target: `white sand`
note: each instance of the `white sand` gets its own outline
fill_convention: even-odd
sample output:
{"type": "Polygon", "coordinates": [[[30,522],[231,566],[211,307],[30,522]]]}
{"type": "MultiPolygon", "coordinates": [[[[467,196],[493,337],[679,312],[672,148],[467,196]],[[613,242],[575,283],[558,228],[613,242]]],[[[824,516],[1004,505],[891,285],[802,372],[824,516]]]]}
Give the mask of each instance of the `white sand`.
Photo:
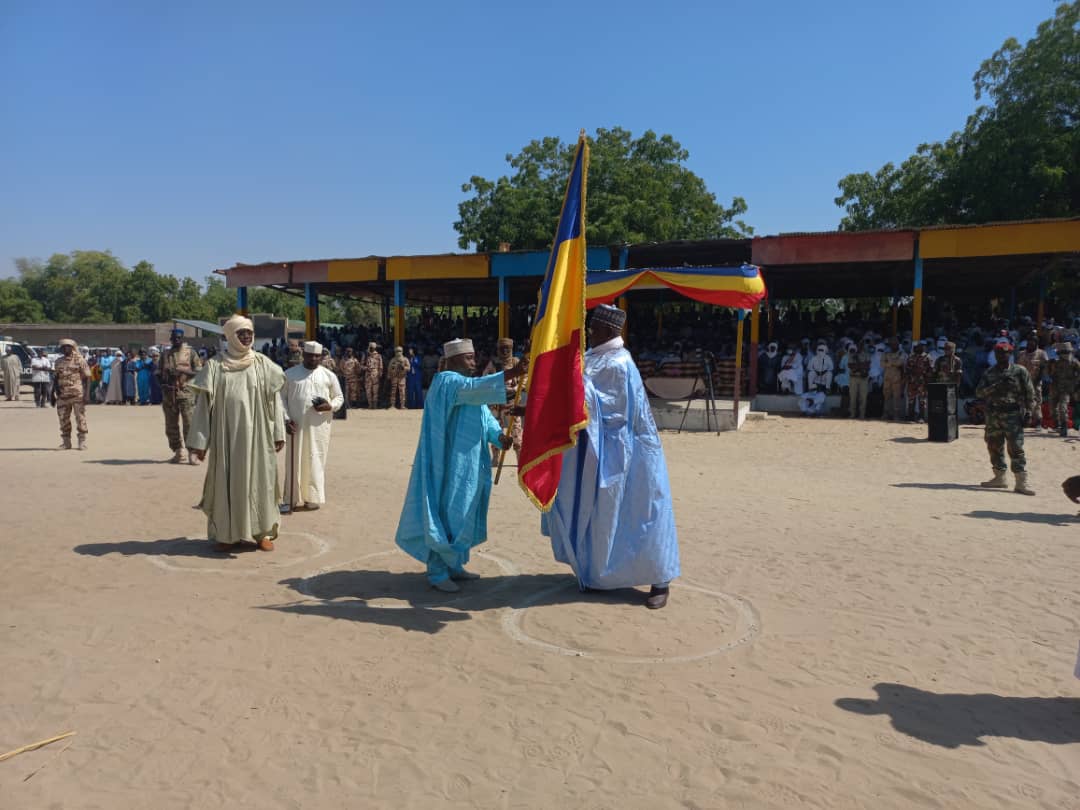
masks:
{"type": "Polygon", "coordinates": [[[566,568],[556,565],[512,473],[496,490],[489,520],[493,535],[474,567],[486,577],[457,598],[436,594],[392,541],[415,443],[420,413],[362,412],[334,425],[326,508],[287,518],[277,551],[224,558],[208,554],[198,501],[203,470],[158,463],[169,457],[159,408],[93,407],[89,453],[51,451],[58,440],[55,414],[23,403],[0,403],[4,565],[0,571],[0,751],[75,729],[75,739],[0,763],[0,808],[53,808],[902,808],[1080,807],[1080,686],[1072,673],[1080,630],[1080,524],[1058,484],[1080,470],[1077,442],[1028,436],[1034,498],[971,488],[989,473],[980,430],[967,428],[953,445],[920,443],[924,428],[841,421],[768,420],[735,435],[665,435],[685,574],[664,611],[651,612],[621,596],[578,596],[566,568]]]}

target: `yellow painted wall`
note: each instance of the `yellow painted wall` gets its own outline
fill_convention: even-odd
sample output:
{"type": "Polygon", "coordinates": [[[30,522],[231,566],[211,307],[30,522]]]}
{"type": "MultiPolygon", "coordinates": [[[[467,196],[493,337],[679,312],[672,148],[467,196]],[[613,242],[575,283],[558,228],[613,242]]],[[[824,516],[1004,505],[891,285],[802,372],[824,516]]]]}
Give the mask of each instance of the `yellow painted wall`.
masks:
{"type": "Polygon", "coordinates": [[[467,254],[462,255],[410,256],[391,257],[386,260],[387,280],[489,278],[489,260],[487,254],[467,254]]]}
{"type": "Polygon", "coordinates": [[[340,260],[328,262],[328,282],[363,281],[378,281],[378,259],[361,259],[359,260],[340,260]]]}
{"type": "Polygon", "coordinates": [[[1055,222],[1029,223],[920,231],[919,237],[919,254],[923,259],[1032,254],[1059,252],[1080,252],[1080,219],[1055,222]]]}

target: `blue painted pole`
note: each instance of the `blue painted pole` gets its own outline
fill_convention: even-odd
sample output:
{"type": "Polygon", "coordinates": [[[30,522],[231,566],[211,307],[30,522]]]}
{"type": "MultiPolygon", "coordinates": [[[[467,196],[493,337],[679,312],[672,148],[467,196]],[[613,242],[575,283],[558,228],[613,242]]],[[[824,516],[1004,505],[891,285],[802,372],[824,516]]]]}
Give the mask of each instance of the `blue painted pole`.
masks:
{"type": "Polygon", "coordinates": [[[508,278],[501,275],[498,279],[498,334],[499,338],[509,338],[509,285],[508,278]]]}
{"type": "Polygon", "coordinates": [[[914,260],[914,292],[912,322],[912,344],[916,343],[921,337],[923,294],[923,261],[918,252],[918,245],[916,241],[916,254],[914,260]]]}
{"type": "Polygon", "coordinates": [[[394,334],[395,346],[403,346],[405,335],[405,308],[406,304],[405,291],[405,285],[403,281],[395,280],[394,285],[394,334]]]}
{"type": "Polygon", "coordinates": [[[237,312],[242,315],[247,316],[248,314],[248,291],[246,287],[237,287],[237,312]]]}
{"type": "Polygon", "coordinates": [[[318,297],[316,285],[312,283],[305,283],[305,332],[306,340],[315,340],[317,335],[318,323],[318,297]]]}

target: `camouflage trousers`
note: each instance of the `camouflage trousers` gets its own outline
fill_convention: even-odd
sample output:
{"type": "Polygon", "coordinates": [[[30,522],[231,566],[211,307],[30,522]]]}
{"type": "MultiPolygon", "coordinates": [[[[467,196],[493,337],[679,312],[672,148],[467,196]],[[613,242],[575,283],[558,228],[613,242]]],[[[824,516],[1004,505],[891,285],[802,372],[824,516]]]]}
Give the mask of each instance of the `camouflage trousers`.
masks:
{"type": "Polygon", "coordinates": [[[903,379],[899,376],[890,376],[886,375],[883,384],[884,410],[883,414],[886,419],[891,420],[903,418],[905,411],[903,388],[903,379]]]}
{"type": "MultiPolygon", "coordinates": [[[[502,428],[504,433],[510,421],[510,405],[491,405],[491,410],[502,428]]],[[[511,433],[511,437],[515,454],[520,454],[522,444],[523,430],[522,420],[519,417],[514,423],[511,433]]],[[[497,465],[500,449],[498,448],[492,448],[492,455],[493,464],[497,465]]]]}
{"type": "Polygon", "coordinates": [[[362,381],[360,377],[350,377],[346,379],[347,400],[349,404],[355,406],[361,402],[363,391],[362,381]]]}
{"type": "Polygon", "coordinates": [[[73,412],[75,416],[77,433],[80,437],[85,436],[88,432],[84,400],[80,398],[57,399],[57,409],[60,425],[60,431],[63,438],[70,438],[72,431],[71,419],[73,412]]]}
{"type": "Polygon", "coordinates": [[[1001,411],[990,408],[987,412],[987,418],[984,436],[994,472],[1006,472],[1006,447],[1010,458],[1012,473],[1024,473],[1026,469],[1026,458],[1024,448],[1024,426],[1021,413],[1017,411],[1001,411]]]}
{"type": "Polygon", "coordinates": [[[389,380],[390,394],[390,407],[395,407],[401,409],[406,408],[406,379],[402,378],[399,380],[389,380]]]}
{"type": "Polygon", "coordinates": [[[919,384],[908,383],[908,418],[912,420],[915,416],[917,406],[919,418],[925,419],[927,415],[927,389],[925,383],[919,384]]]}
{"type": "Polygon", "coordinates": [[[379,396],[380,380],[376,379],[365,379],[366,396],[369,409],[373,409],[378,408],[379,400],[379,396]]]}
{"type": "Polygon", "coordinates": [[[186,396],[178,397],[173,393],[165,390],[162,403],[165,419],[165,430],[171,451],[177,452],[184,448],[184,440],[190,427],[193,411],[193,403],[191,398],[186,396]],[[183,429],[181,434],[181,420],[183,429]]]}
{"type": "Polygon", "coordinates": [[[1040,427],[1042,419],[1042,405],[1043,399],[1041,382],[1033,381],[1034,395],[1034,407],[1030,419],[1031,427],[1040,427]]]}
{"type": "Polygon", "coordinates": [[[1055,392],[1052,396],[1051,403],[1051,408],[1055,418],[1055,424],[1058,430],[1064,427],[1068,428],[1068,408],[1072,398],[1072,393],[1059,393],[1055,392]]]}

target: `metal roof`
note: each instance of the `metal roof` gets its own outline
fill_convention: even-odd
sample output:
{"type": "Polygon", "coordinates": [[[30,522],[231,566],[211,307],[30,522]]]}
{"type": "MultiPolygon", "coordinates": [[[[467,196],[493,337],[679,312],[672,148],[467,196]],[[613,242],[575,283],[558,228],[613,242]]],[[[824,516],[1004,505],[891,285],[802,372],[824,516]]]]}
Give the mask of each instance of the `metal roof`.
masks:
{"type": "Polygon", "coordinates": [[[206,321],[173,318],[173,322],[177,324],[182,324],[202,331],[220,335],[224,334],[222,328],[219,324],[206,321]]]}

